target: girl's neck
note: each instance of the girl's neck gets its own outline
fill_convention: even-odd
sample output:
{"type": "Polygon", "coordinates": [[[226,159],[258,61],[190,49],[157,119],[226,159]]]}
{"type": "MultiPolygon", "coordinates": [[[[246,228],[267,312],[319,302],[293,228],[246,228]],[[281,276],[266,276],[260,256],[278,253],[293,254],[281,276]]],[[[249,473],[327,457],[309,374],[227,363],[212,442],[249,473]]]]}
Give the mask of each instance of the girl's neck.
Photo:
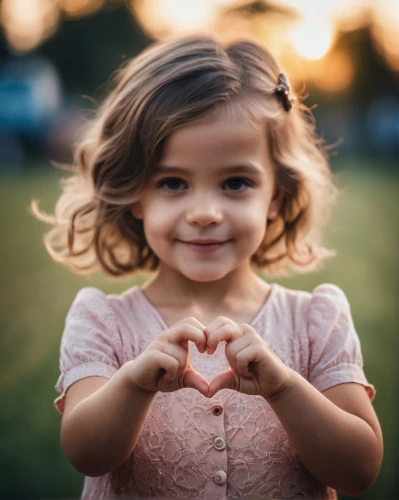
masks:
{"type": "Polygon", "coordinates": [[[167,268],[161,266],[156,275],[140,288],[157,307],[184,308],[192,308],[205,311],[215,310],[223,306],[235,308],[237,304],[249,302],[260,302],[271,287],[250,268],[237,269],[232,273],[219,280],[210,282],[195,282],[167,268]]]}

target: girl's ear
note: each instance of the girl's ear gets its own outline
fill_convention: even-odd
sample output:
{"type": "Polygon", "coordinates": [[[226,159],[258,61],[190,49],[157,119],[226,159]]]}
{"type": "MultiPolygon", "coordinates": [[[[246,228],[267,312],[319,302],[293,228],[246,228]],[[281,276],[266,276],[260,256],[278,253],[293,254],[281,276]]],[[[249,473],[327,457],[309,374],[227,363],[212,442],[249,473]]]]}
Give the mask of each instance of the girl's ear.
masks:
{"type": "Polygon", "coordinates": [[[141,204],[140,202],[135,202],[137,203],[134,203],[131,209],[133,216],[137,219],[142,219],[143,217],[142,209],[141,204]]]}

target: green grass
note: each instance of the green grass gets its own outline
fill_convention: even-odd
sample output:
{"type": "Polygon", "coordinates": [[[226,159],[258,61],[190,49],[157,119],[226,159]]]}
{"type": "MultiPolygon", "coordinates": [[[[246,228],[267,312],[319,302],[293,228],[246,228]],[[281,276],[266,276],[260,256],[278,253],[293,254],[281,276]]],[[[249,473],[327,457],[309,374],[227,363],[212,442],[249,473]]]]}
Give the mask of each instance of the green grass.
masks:
{"type": "MultiPolygon", "coordinates": [[[[1,230],[3,237],[0,263],[2,276],[0,374],[0,402],[2,409],[0,416],[0,463],[2,474],[1,495],[23,498],[79,498],[84,479],[69,463],[63,455],[59,442],[60,417],[53,407],[53,401],[57,394],[54,387],[59,374],[59,346],[66,314],[78,290],[84,286],[96,286],[107,292],[119,292],[134,284],[143,282],[143,277],[115,281],[98,275],[90,278],[76,276],[49,258],[41,242],[47,227],[28,213],[31,198],[40,199],[42,208],[50,212],[59,193],[58,178],[68,174],[44,168],[0,178],[1,230]]],[[[310,291],[321,282],[332,282],[343,288],[350,302],[354,321],[361,341],[366,377],[378,388],[374,406],[382,426],[385,445],[384,460],[380,475],[373,487],[359,498],[370,499],[390,499],[399,495],[398,487],[394,483],[398,462],[399,435],[397,429],[398,390],[396,364],[398,350],[398,291],[397,184],[399,176],[376,165],[374,169],[359,164],[339,165],[343,173],[340,183],[344,191],[326,236],[327,247],[337,249],[337,257],[326,262],[322,269],[314,273],[274,280],[286,286],[310,291]]]]}

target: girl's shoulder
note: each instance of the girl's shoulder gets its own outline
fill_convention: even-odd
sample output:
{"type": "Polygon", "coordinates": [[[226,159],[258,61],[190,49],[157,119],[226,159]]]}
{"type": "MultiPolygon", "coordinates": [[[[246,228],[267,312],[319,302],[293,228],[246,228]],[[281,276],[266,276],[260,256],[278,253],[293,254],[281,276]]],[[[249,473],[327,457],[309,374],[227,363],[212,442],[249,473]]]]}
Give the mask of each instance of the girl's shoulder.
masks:
{"type": "Polygon", "coordinates": [[[117,323],[113,307],[108,295],[100,289],[93,287],[84,287],[78,291],[66,315],[65,327],[63,337],[63,342],[76,342],[77,337],[88,339],[102,334],[104,338],[111,336],[115,338],[119,337],[117,323]]]}
{"type": "Polygon", "coordinates": [[[285,303],[286,307],[279,307],[279,313],[285,312],[285,320],[288,331],[290,323],[294,327],[291,329],[311,346],[319,346],[320,350],[326,349],[327,344],[338,346],[347,343],[358,346],[359,340],[352,317],[351,308],[345,293],[339,286],[331,283],[324,283],[317,286],[310,292],[279,287],[281,297],[280,304],[285,303]]]}
{"type": "Polygon", "coordinates": [[[140,305],[136,296],[135,287],[122,293],[107,293],[100,289],[90,286],[82,288],[78,291],[66,316],[66,324],[84,324],[91,327],[92,331],[98,331],[101,329],[105,329],[116,337],[121,337],[126,330],[126,325],[128,325],[130,330],[133,328],[135,316],[140,309],[140,305]]]}
{"type": "Polygon", "coordinates": [[[337,307],[349,307],[349,305],[345,292],[337,285],[330,283],[324,283],[315,287],[311,292],[304,290],[288,288],[279,284],[274,284],[279,303],[285,302],[287,305],[297,307],[300,309],[305,310],[313,307],[327,307],[334,305],[337,307]]]}
{"type": "Polygon", "coordinates": [[[89,316],[93,317],[106,315],[109,306],[106,294],[100,289],[93,287],[84,287],[77,292],[68,311],[67,318],[68,319],[72,317],[83,316],[89,316]]]}
{"type": "Polygon", "coordinates": [[[83,349],[83,344],[91,346],[100,346],[102,352],[110,348],[119,360],[126,354],[126,347],[131,355],[133,351],[137,354],[140,348],[142,333],[148,331],[143,329],[145,314],[143,305],[140,301],[140,295],[137,291],[139,287],[134,287],[121,293],[107,293],[100,289],[91,286],[82,288],[78,291],[66,316],[65,326],[62,339],[62,344],[79,346],[83,349]]]}
{"type": "Polygon", "coordinates": [[[320,338],[338,327],[346,331],[353,330],[353,324],[349,302],[343,290],[337,285],[330,283],[324,283],[315,287],[311,292],[303,290],[287,288],[276,283],[272,300],[269,305],[267,318],[269,326],[279,330],[283,328],[287,335],[301,338],[303,342],[311,342],[315,337],[320,338]]]}
{"type": "Polygon", "coordinates": [[[293,289],[277,284],[274,285],[275,290],[274,299],[275,308],[280,311],[284,309],[292,312],[290,313],[298,317],[307,318],[312,314],[324,314],[328,311],[332,312],[337,310],[349,312],[350,308],[347,298],[343,290],[337,285],[330,283],[324,283],[315,287],[311,292],[297,289],[293,289]]]}
{"type": "Polygon", "coordinates": [[[101,312],[108,309],[112,309],[116,313],[125,310],[131,310],[136,303],[139,304],[141,295],[137,285],[120,293],[107,293],[100,289],[95,287],[90,286],[79,289],[72,303],[71,310],[77,307],[88,309],[88,310],[101,312]]]}
{"type": "Polygon", "coordinates": [[[67,316],[67,320],[81,319],[96,325],[96,327],[101,324],[114,333],[121,339],[122,344],[129,343],[129,345],[134,337],[137,349],[147,338],[152,338],[162,326],[159,316],[156,311],[146,299],[138,285],[136,285],[120,293],[107,293],[95,287],[86,287],[79,290],[67,316]]]}
{"type": "Polygon", "coordinates": [[[339,300],[346,299],[346,296],[344,292],[338,285],[331,283],[323,283],[317,286],[310,292],[306,290],[297,289],[291,288],[286,287],[280,284],[274,283],[274,285],[280,292],[289,297],[293,297],[297,299],[302,299],[306,298],[310,299],[315,296],[316,297],[334,298],[339,300]]]}
{"type": "Polygon", "coordinates": [[[311,294],[309,305],[309,320],[314,322],[316,318],[326,324],[336,323],[343,320],[346,321],[351,321],[351,309],[345,292],[337,285],[330,283],[325,283],[316,287],[311,294]]]}

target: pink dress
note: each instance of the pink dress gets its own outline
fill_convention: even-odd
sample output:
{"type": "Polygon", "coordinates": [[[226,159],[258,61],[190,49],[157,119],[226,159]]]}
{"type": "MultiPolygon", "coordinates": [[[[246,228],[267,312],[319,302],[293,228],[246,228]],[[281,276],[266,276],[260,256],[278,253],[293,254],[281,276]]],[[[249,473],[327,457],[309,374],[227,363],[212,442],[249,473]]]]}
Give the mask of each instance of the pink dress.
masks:
{"type": "MultiPolygon", "coordinates": [[[[292,446],[284,429],[268,403],[261,396],[248,396],[225,388],[209,400],[194,389],[183,389],[173,393],[157,393],[149,410],[137,444],[129,459],[111,473],[98,477],[85,477],[82,500],[111,500],[117,498],[201,498],[209,500],[222,499],[277,499],[306,498],[329,499],[337,498],[335,491],[320,484],[306,469],[292,446]]],[[[289,289],[273,283],[271,295],[250,324],[285,364],[299,373],[321,392],[340,383],[353,382],[363,385],[372,401],[375,394],[375,388],[368,383],[363,371],[360,343],[352,321],[349,303],[341,289],[331,284],[320,285],[311,293],[289,289]]],[[[124,363],[137,357],[156,336],[168,328],[158,309],[148,300],[137,285],[120,295],[106,295],[100,290],[90,287],[80,290],[68,313],[61,343],[60,375],[55,388],[61,394],[54,403],[59,413],[63,411],[65,391],[75,382],[90,375],[111,378],[124,363]]],[[[220,343],[214,355],[200,354],[193,343],[189,342],[192,366],[209,381],[218,373],[229,368],[224,352],[226,342],[220,343]]]]}

